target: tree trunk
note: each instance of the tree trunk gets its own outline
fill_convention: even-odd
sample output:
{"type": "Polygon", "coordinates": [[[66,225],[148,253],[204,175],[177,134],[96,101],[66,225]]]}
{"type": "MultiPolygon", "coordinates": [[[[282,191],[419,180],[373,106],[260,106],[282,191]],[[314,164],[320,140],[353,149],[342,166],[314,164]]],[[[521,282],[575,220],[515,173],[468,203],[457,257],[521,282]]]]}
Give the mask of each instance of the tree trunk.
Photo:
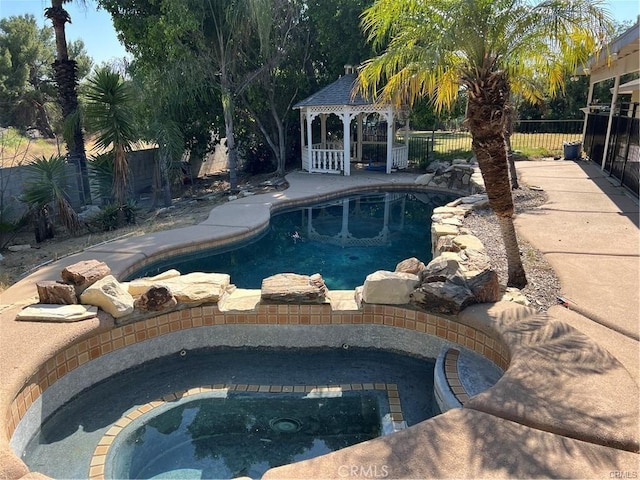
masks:
{"type": "Polygon", "coordinates": [[[511,193],[504,135],[504,109],[508,96],[508,84],[502,72],[492,72],[480,77],[469,89],[468,117],[470,131],[473,139],[472,147],[478,161],[491,207],[498,218],[506,251],[508,266],[508,286],[522,288],[527,284],[526,276],[521,262],[518,244],[513,223],[514,206],[511,193]]]}
{"type": "Polygon", "coordinates": [[[233,96],[227,83],[223,79],[222,84],[222,100],[225,125],[226,142],[228,155],[229,179],[231,194],[238,192],[237,179],[237,151],[235,143],[233,117],[234,109],[233,96]]]}
{"type": "Polygon", "coordinates": [[[52,21],[55,35],[57,57],[53,64],[63,118],[67,121],[72,121],[72,138],[67,139],[69,161],[77,164],[80,173],[81,197],[84,203],[91,203],[91,194],[87,166],[87,161],[84,140],[80,118],[77,114],[78,105],[77,90],[77,67],[75,61],[69,60],[68,55],[65,28],[65,24],[70,21],[70,17],[62,5],[64,0],[51,0],[52,7],[45,9],[45,16],[52,21]]]}
{"type": "Polygon", "coordinates": [[[275,122],[277,126],[278,134],[278,143],[279,149],[277,157],[277,168],[276,172],[279,177],[283,177],[285,175],[286,159],[286,148],[285,129],[281,119],[277,114],[275,107],[272,106],[272,112],[275,122]]]}
{"type": "Polygon", "coordinates": [[[116,144],[113,149],[113,157],[114,161],[113,168],[113,184],[112,193],[116,203],[118,206],[122,206],[126,203],[128,176],[129,178],[128,164],[125,151],[122,145],[116,144]]]}
{"type": "Polygon", "coordinates": [[[46,110],[43,105],[43,104],[37,101],[33,100],[32,103],[35,107],[37,111],[36,121],[36,125],[39,131],[47,138],[51,139],[55,138],[55,134],[51,126],[46,110]]]}
{"type": "Polygon", "coordinates": [[[507,151],[507,158],[511,182],[511,189],[514,190],[519,188],[519,184],[517,174],[511,141],[511,137],[513,130],[513,109],[509,101],[505,106],[505,143],[507,151]]]}

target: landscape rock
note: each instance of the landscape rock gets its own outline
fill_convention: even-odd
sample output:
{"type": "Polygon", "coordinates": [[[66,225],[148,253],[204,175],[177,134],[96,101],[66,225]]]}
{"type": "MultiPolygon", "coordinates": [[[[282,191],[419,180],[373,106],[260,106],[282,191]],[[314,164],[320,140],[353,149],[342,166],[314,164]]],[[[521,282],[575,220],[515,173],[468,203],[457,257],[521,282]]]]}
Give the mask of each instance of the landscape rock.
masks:
{"type": "MultiPolygon", "coordinates": [[[[144,278],[131,281],[128,285],[128,290],[130,294],[136,296],[141,295],[153,286],[164,286],[168,288],[179,303],[217,303],[222,295],[224,295],[230,287],[230,276],[226,274],[215,273],[193,272],[193,273],[165,278],[158,279],[158,277],[144,278]]],[[[172,273],[165,272],[165,274],[172,275],[172,273]]]]}
{"type": "Polygon", "coordinates": [[[381,271],[380,270],[367,276],[363,286],[362,300],[367,303],[384,304],[408,304],[410,300],[410,295],[419,284],[419,277],[413,273],[381,271]]]}
{"type": "Polygon", "coordinates": [[[522,294],[520,290],[514,287],[501,287],[501,296],[500,300],[503,301],[517,303],[525,306],[529,306],[530,304],[529,300],[522,294]]]}
{"type": "Polygon", "coordinates": [[[75,322],[96,317],[98,310],[96,306],[89,306],[77,304],[73,305],[45,304],[37,304],[26,307],[16,315],[16,321],[35,321],[58,322],[75,322]]]}
{"type": "Polygon", "coordinates": [[[478,272],[489,269],[491,265],[491,261],[488,255],[482,251],[478,251],[472,248],[465,248],[464,250],[460,250],[457,254],[461,261],[461,263],[466,271],[474,271],[478,272]]]}
{"type": "Polygon", "coordinates": [[[102,211],[100,207],[96,205],[87,205],[82,211],[78,213],[78,218],[82,221],[87,222],[100,215],[102,211]]]}
{"type": "Polygon", "coordinates": [[[419,277],[420,283],[446,282],[457,276],[462,276],[459,262],[454,258],[447,256],[440,256],[435,258],[420,272],[419,277]]]}
{"type": "Polygon", "coordinates": [[[417,258],[413,257],[404,260],[400,262],[396,265],[395,272],[400,274],[400,272],[405,273],[417,274],[425,268],[425,264],[417,258]]]}
{"type": "Polygon", "coordinates": [[[177,305],[177,301],[168,287],[160,285],[153,285],[137,299],[134,302],[134,308],[145,311],[159,311],[172,308],[177,305]]]}
{"type": "Polygon", "coordinates": [[[80,298],[82,304],[89,305],[95,305],[111,315],[115,318],[120,318],[132,313],[134,309],[134,299],[124,287],[112,276],[112,275],[109,275],[97,281],[85,289],[80,298]]]}
{"type": "Polygon", "coordinates": [[[433,178],[435,174],[433,173],[426,173],[416,178],[415,183],[417,184],[424,185],[428,185],[431,181],[433,178]]]}
{"type": "Polygon", "coordinates": [[[472,291],[465,285],[449,281],[443,282],[422,283],[410,296],[410,303],[430,312],[455,315],[465,308],[477,302],[472,291]]]}
{"type": "Polygon", "coordinates": [[[472,249],[478,251],[484,251],[484,246],[480,240],[476,237],[472,235],[458,235],[453,239],[453,243],[459,250],[472,249]]]}
{"type": "Polygon", "coordinates": [[[494,270],[484,270],[482,272],[467,279],[467,285],[475,297],[477,303],[485,303],[496,302],[501,299],[501,294],[498,275],[494,270]]]}
{"type": "Polygon", "coordinates": [[[75,286],[76,292],[78,294],[82,293],[86,288],[109,275],[111,271],[106,263],[95,260],[87,260],[68,266],[61,271],[61,276],[64,281],[75,286]]]}
{"type": "Polygon", "coordinates": [[[22,251],[29,250],[32,248],[30,244],[23,244],[19,245],[12,245],[7,247],[8,250],[12,252],[17,252],[22,251]]]}
{"type": "Polygon", "coordinates": [[[261,300],[267,302],[290,303],[324,303],[326,299],[326,286],[322,277],[319,273],[309,276],[290,273],[282,273],[263,279],[261,289],[261,300]]]}
{"type": "Polygon", "coordinates": [[[74,286],[56,281],[42,281],[36,283],[37,290],[40,304],[59,304],[66,305],[79,304],[74,286]]]}

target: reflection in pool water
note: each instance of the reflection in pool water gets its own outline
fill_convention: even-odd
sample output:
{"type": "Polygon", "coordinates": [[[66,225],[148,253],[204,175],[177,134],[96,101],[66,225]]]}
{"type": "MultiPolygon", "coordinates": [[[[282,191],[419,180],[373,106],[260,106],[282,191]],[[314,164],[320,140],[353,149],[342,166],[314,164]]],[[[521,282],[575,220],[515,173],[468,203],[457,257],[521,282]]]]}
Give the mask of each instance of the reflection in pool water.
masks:
{"type": "Polygon", "coordinates": [[[174,405],[155,416],[151,413],[144,415],[124,429],[117,437],[110,451],[106,472],[106,478],[232,478],[243,476],[258,478],[269,468],[313,457],[379,436],[381,429],[378,399],[372,394],[353,395],[331,398],[281,397],[275,398],[257,394],[232,395],[227,398],[201,398],[174,405]]]}
{"type": "Polygon", "coordinates": [[[407,258],[416,257],[426,263],[431,259],[431,216],[434,208],[445,204],[454,197],[441,193],[386,192],[355,195],[296,209],[274,215],[266,232],[248,242],[193,253],[162,260],[132,274],[129,279],[154,275],[173,267],[183,274],[198,271],[230,274],[232,283],[242,288],[260,288],[262,279],[278,273],[289,272],[308,275],[320,273],[329,289],[352,289],[363,284],[367,275],[378,270],[394,270],[397,263],[407,258]]]}

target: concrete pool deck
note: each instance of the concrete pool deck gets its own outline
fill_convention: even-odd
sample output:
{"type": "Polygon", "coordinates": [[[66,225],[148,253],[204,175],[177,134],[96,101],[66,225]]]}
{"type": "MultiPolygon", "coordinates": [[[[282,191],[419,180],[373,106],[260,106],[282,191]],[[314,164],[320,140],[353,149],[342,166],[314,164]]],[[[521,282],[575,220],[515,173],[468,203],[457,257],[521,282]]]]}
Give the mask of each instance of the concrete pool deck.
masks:
{"type": "MultiPolygon", "coordinates": [[[[511,362],[506,374],[492,389],[472,398],[462,409],[456,409],[395,434],[317,458],[271,470],[264,478],[419,478],[524,478],[539,477],[606,478],[637,478],[639,469],[638,443],[639,323],[638,205],[605,178],[596,166],[583,162],[519,162],[518,169],[527,185],[538,185],[550,195],[547,204],[516,218],[518,232],[543,252],[557,273],[570,308],[552,307],[547,319],[514,312],[512,304],[478,305],[463,312],[461,321],[480,326],[489,324],[499,332],[510,350],[511,362]]],[[[386,185],[411,185],[416,175],[367,173],[350,177],[312,175],[296,172],[288,176],[289,190],[239,199],[214,209],[208,219],[198,226],[116,241],[98,246],[46,266],[1,294],[0,300],[0,346],[1,381],[0,408],[7,413],[13,400],[35,370],[76,340],[113,327],[113,320],[105,316],[77,324],[49,324],[12,321],[18,309],[35,296],[35,281],[58,278],[62,267],[86,259],[104,260],[119,278],[135,263],[153,260],[150,252],[167,251],[171,245],[187,249],[196,244],[247,234],[267,223],[272,203],[328,196],[335,192],[386,185]]],[[[11,452],[5,426],[0,441],[0,478],[35,478],[11,452]]]]}

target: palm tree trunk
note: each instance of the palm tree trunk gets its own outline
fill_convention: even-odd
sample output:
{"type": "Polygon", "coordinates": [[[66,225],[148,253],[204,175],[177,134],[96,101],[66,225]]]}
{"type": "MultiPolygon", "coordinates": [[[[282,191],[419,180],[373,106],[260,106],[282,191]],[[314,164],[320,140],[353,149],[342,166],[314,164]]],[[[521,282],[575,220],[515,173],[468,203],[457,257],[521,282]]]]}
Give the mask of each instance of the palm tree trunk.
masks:
{"type": "Polygon", "coordinates": [[[53,64],[62,113],[65,120],[72,122],[72,138],[66,139],[70,161],[78,165],[80,176],[81,197],[85,203],[91,203],[91,196],[84,139],[80,118],[77,114],[78,107],[77,90],[77,67],[75,61],[69,60],[65,30],[65,24],[71,20],[63,6],[64,0],[51,0],[52,7],[45,9],[45,16],[52,21],[55,35],[56,47],[56,59],[53,64]]]}
{"type": "Polygon", "coordinates": [[[505,111],[505,143],[507,151],[507,158],[509,169],[512,190],[519,188],[519,185],[511,141],[511,137],[513,130],[513,108],[509,101],[505,106],[504,113],[505,111]]]}
{"type": "Polygon", "coordinates": [[[527,284],[526,276],[521,262],[518,243],[513,223],[514,207],[511,192],[504,135],[504,109],[508,96],[508,84],[502,72],[488,73],[469,89],[468,120],[473,140],[472,147],[478,161],[491,207],[498,218],[506,251],[508,266],[508,286],[522,288],[527,284]],[[479,87],[482,82],[483,88],[479,87]]]}

